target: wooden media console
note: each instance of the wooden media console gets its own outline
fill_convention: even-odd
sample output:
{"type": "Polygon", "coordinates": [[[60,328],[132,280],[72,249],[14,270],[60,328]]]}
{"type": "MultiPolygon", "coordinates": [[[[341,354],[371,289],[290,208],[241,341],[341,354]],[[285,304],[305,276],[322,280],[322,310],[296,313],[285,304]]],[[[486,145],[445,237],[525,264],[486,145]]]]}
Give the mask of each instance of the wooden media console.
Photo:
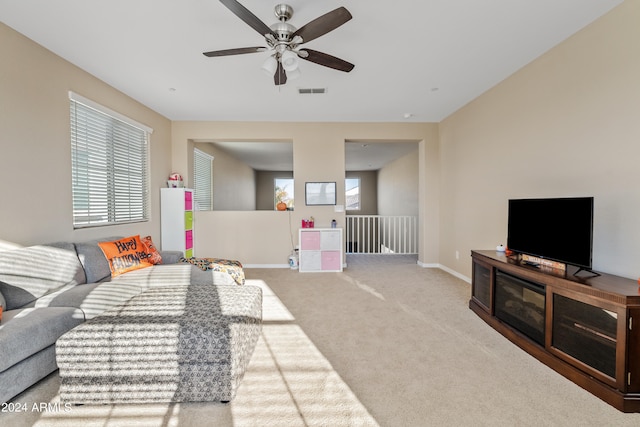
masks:
{"type": "Polygon", "coordinates": [[[494,251],[472,251],[472,295],[468,306],[487,323],[511,341],[536,358],[581,387],[623,412],[640,412],[640,288],[637,281],[603,273],[596,277],[574,276],[578,268],[569,266],[564,270],[528,265],[513,257],[494,251]]]}

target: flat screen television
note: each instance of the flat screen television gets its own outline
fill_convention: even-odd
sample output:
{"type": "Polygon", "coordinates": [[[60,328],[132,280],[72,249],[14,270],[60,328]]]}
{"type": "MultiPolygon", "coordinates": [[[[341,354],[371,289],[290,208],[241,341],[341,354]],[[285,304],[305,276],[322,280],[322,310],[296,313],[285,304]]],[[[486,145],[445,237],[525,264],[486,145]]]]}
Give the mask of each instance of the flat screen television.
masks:
{"type": "Polygon", "coordinates": [[[593,214],[594,197],[579,197],[572,198],[509,199],[508,214],[508,226],[507,247],[514,252],[551,260],[576,266],[590,271],[592,264],[593,214]]]}

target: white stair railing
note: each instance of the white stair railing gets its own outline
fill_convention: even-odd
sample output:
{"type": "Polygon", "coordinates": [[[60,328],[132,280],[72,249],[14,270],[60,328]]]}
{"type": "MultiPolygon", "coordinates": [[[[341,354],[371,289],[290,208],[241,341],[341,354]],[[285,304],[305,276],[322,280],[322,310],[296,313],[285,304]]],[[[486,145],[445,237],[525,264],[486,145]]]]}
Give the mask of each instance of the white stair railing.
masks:
{"type": "Polygon", "coordinates": [[[352,254],[418,254],[418,229],[417,216],[391,216],[369,215],[347,215],[345,232],[346,252],[352,254]]]}

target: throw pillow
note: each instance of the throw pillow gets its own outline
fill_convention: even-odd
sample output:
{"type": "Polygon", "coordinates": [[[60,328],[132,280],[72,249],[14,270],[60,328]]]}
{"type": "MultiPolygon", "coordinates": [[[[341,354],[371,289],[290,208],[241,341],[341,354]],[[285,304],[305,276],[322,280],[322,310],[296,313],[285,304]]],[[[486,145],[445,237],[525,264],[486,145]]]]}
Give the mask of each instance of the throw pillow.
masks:
{"type": "Polygon", "coordinates": [[[153,264],[158,264],[162,263],[162,258],[155,245],[152,240],[151,236],[147,236],[142,238],[141,239],[142,243],[146,246],[148,255],[148,260],[153,264]]]}
{"type": "Polygon", "coordinates": [[[113,235],[101,238],[88,241],[75,243],[77,253],[86,274],[86,279],[87,283],[96,283],[111,279],[111,272],[109,263],[101,249],[98,245],[99,242],[104,242],[120,240],[125,236],[113,235]]]}
{"type": "Polygon", "coordinates": [[[109,263],[112,277],[131,271],[148,267],[153,265],[148,259],[146,247],[142,242],[139,235],[124,238],[116,241],[106,242],[99,242],[98,245],[101,249],[109,263]]]}

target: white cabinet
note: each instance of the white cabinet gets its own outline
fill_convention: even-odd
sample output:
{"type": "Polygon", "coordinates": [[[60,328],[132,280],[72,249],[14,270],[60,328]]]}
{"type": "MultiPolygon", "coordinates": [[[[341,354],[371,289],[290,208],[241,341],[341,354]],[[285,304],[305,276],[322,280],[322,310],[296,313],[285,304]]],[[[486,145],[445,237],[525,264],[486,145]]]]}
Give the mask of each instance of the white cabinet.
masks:
{"type": "Polygon", "coordinates": [[[299,231],[299,272],[341,272],[343,263],[343,244],[342,229],[338,228],[301,228],[299,231]]]}
{"type": "Polygon", "coordinates": [[[183,252],[185,257],[189,258],[194,256],[193,213],[193,190],[185,188],[161,188],[161,250],[168,250],[179,251],[183,252]]]}

